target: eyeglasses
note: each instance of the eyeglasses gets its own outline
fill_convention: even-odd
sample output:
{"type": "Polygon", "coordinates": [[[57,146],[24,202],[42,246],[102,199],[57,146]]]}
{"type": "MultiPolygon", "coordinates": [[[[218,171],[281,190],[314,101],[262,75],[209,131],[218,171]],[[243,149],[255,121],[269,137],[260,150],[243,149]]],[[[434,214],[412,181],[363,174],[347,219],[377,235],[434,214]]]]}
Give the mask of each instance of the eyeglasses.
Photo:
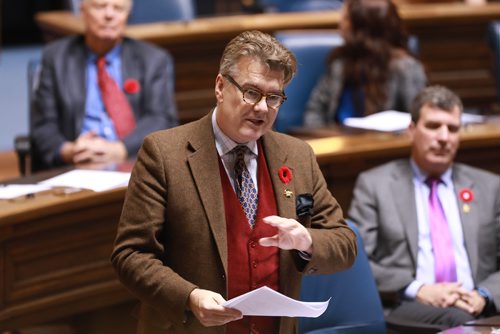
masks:
{"type": "Polygon", "coordinates": [[[230,82],[242,93],[243,97],[243,101],[249,104],[254,105],[260,102],[264,96],[267,105],[269,108],[276,109],[280,107],[281,105],[287,98],[285,95],[281,94],[271,93],[265,94],[260,91],[256,89],[250,88],[243,88],[229,75],[222,75],[230,82]]]}

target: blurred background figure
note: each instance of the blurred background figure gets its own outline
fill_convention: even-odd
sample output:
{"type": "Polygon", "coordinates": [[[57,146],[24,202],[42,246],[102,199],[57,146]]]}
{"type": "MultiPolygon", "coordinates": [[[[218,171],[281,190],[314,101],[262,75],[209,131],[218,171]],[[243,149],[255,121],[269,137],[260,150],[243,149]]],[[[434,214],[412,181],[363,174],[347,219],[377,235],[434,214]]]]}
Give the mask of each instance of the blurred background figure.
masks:
{"type": "Polygon", "coordinates": [[[132,0],[84,0],[81,4],[81,13],[85,26],[84,36],[68,37],[49,44],[43,51],[40,79],[35,95],[33,112],[30,118],[30,133],[34,146],[32,170],[43,169],[68,164],[121,162],[136,154],[145,135],[157,130],[175,126],[177,121],[173,92],[173,80],[169,79],[173,70],[171,57],[164,51],[155,46],[123,36],[132,4],[132,0]]]}
{"type": "Polygon", "coordinates": [[[363,116],[390,109],[408,112],[410,103],[415,96],[426,84],[426,77],[422,64],[408,52],[407,34],[395,5],[390,0],[347,0],[341,10],[340,31],[345,41],[344,45],[333,50],[329,58],[329,70],[319,81],[312,93],[306,109],[305,120],[306,126],[321,126],[331,123],[342,123],[348,117],[363,116]]]}

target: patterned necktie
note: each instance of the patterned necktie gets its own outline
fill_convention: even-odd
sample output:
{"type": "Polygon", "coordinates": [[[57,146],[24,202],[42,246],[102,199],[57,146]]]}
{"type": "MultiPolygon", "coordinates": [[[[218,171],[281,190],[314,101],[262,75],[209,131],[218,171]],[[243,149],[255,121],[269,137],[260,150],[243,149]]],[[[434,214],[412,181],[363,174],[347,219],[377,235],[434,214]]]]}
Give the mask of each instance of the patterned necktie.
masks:
{"type": "Polygon", "coordinates": [[[106,69],[106,60],[103,56],[97,59],[97,65],[98,83],[105,108],[112,120],[118,137],[121,139],[125,137],[133,131],[136,125],[133,113],[130,105],[125,95],[116,82],[108,73],[106,69]]]}
{"type": "Polygon", "coordinates": [[[256,217],[258,198],[258,194],[250,174],[246,166],[244,158],[245,157],[245,153],[248,149],[247,146],[239,145],[232,150],[235,156],[235,166],[234,164],[236,194],[245,213],[249,223],[252,228],[254,227],[256,217]]]}
{"type": "Polygon", "coordinates": [[[438,195],[437,190],[440,179],[436,178],[429,178],[426,182],[430,188],[429,201],[429,216],[431,235],[431,239],[435,263],[435,276],[436,282],[457,282],[456,271],[456,266],[454,256],[452,236],[440,201],[438,195]]]}

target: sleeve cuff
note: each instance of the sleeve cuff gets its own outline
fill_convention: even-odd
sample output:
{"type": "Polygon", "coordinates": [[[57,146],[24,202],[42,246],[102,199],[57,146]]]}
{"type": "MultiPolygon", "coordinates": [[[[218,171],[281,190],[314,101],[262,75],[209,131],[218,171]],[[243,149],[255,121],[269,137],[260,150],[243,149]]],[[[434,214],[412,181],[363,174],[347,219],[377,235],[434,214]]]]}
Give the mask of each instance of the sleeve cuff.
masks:
{"type": "Polygon", "coordinates": [[[413,300],[416,298],[418,291],[424,284],[423,282],[418,281],[414,280],[416,281],[411,282],[403,292],[403,295],[405,299],[408,299],[413,300]]]}

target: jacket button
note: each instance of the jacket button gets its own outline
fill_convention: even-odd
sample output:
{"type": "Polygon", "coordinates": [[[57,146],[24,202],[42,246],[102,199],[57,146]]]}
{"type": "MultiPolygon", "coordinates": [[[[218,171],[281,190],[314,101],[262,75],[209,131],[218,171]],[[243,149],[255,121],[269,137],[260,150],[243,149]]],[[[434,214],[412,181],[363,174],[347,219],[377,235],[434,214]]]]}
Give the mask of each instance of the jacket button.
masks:
{"type": "Polygon", "coordinates": [[[222,276],[222,280],[225,280],[226,279],[225,274],[222,274],[221,278],[222,276]]]}

